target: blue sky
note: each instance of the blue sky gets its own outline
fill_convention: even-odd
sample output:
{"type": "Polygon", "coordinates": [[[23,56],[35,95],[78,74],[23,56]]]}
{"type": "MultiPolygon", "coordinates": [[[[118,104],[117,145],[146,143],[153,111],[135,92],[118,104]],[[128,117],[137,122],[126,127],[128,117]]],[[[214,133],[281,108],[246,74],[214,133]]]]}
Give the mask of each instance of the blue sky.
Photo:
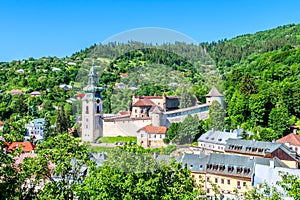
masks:
{"type": "Polygon", "coordinates": [[[29,0],[25,1],[7,0],[0,3],[0,61],[7,61],[23,59],[30,57],[38,58],[44,56],[52,56],[63,57],[85,48],[93,44],[101,42],[112,36],[121,32],[137,28],[150,27],[158,27],[170,29],[183,33],[198,42],[215,41],[225,38],[231,38],[242,34],[253,33],[286,24],[295,23],[300,23],[300,0],[251,0],[246,1],[234,0],[221,0],[191,1],[187,0],[183,1],[173,0],[160,1],[156,0],[148,1],[137,0],[125,1],[116,0],[112,1],[88,0],[29,0]]]}

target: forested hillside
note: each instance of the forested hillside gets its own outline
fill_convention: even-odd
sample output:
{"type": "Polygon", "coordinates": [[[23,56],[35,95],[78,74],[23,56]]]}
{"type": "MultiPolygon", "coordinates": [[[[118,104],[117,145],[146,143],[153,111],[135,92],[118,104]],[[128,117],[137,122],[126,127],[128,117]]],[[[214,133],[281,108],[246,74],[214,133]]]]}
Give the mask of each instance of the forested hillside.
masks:
{"type": "Polygon", "coordinates": [[[300,118],[300,106],[299,102],[300,96],[300,49],[286,46],[282,49],[258,55],[254,55],[250,56],[245,60],[240,63],[234,65],[234,70],[227,74],[225,83],[226,89],[226,100],[228,104],[228,123],[233,127],[244,124],[249,127],[255,127],[259,126],[271,128],[274,132],[269,130],[268,134],[261,135],[260,139],[268,140],[277,139],[283,135],[289,133],[289,126],[293,124],[296,120],[300,118]]]}
{"type": "Polygon", "coordinates": [[[226,95],[227,107],[226,127],[231,128],[242,125],[248,128],[262,127],[269,136],[256,136],[260,139],[269,140],[288,133],[288,126],[300,119],[299,112],[299,64],[300,25],[286,25],[277,28],[252,34],[244,35],[228,40],[224,39],[217,42],[203,43],[197,45],[181,43],[165,44],[158,46],[136,42],[125,44],[114,43],[94,45],[64,58],[48,57],[27,59],[0,63],[0,103],[0,120],[19,121],[25,116],[34,117],[43,117],[48,113],[52,124],[56,121],[57,107],[62,105],[69,116],[73,115],[72,105],[65,101],[81,92],[82,84],[88,72],[88,68],[92,65],[96,67],[100,75],[99,85],[106,85],[106,89],[102,94],[105,100],[105,113],[128,109],[128,102],[134,90],[121,90],[119,85],[123,84],[127,87],[137,87],[136,93],[140,95],[147,95],[160,94],[164,91],[169,95],[181,95],[183,85],[187,85],[189,94],[197,97],[200,102],[204,102],[205,96],[212,85],[216,85],[219,90],[226,95]],[[13,89],[21,89],[24,95],[12,95],[7,92],[13,89]],[[31,97],[29,92],[36,91],[42,92],[40,97],[31,97]],[[68,91],[62,84],[70,85],[74,88],[68,91]],[[41,111],[37,109],[42,103],[44,107],[41,111]],[[150,73],[149,68],[154,70],[150,73]]]}

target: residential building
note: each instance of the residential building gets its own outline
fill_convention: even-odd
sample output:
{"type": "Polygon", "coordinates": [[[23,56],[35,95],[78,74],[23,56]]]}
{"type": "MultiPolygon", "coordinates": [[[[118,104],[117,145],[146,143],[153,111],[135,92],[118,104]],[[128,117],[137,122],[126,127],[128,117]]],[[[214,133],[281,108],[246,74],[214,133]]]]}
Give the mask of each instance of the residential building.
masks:
{"type": "Polygon", "coordinates": [[[12,95],[23,94],[23,91],[21,90],[12,90],[8,92],[12,95]]]}
{"type": "Polygon", "coordinates": [[[200,136],[198,140],[198,145],[201,149],[203,151],[207,153],[216,152],[224,152],[225,150],[226,143],[227,139],[231,138],[236,139],[242,139],[241,135],[243,131],[243,129],[239,129],[241,128],[232,131],[231,129],[228,133],[226,130],[222,131],[217,131],[213,129],[208,131],[200,136]]]}
{"type": "Polygon", "coordinates": [[[0,131],[3,131],[4,125],[4,121],[0,121],[0,131]]]}
{"type": "Polygon", "coordinates": [[[23,152],[28,153],[32,153],[35,148],[35,145],[34,145],[28,141],[23,141],[25,142],[13,142],[10,144],[8,144],[7,152],[13,151],[19,148],[22,148],[23,152]]]}
{"type": "Polygon", "coordinates": [[[208,196],[214,196],[215,194],[213,190],[215,184],[220,190],[221,194],[227,195],[230,194],[234,194],[236,190],[240,196],[241,195],[252,188],[253,178],[255,172],[254,169],[256,164],[264,165],[270,167],[270,166],[279,167],[288,167],[282,162],[276,158],[262,158],[241,156],[237,155],[221,154],[217,154],[213,153],[208,155],[201,153],[203,154],[198,155],[192,154],[184,154],[180,162],[186,167],[191,170],[191,176],[195,179],[196,183],[203,185],[206,191],[208,196]]]}
{"type": "Polygon", "coordinates": [[[300,156],[300,135],[298,135],[296,131],[298,130],[294,128],[293,133],[291,133],[277,140],[276,142],[285,144],[286,146],[292,150],[294,150],[297,154],[298,155],[300,156]]]}
{"type": "Polygon", "coordinates": [[[144,147],[164,147],[167,145],[163,143],[163,139],[166,137],[167,127],[166,128],[167,121],[164,114],[163,113],[163,109],[158,106],[154,106],[150,113],[151,115],[151,121],[152,123],[142,128],[137,131],[137,143],[144,147]]]}
{"type": "Polygon", "coordinates": [[[253,183],[253,187],[257,187],[261,184],[267,184],[271,189],[271,187],[275,187],[280,194],[281,192],[281,196],[285,199],[293,199],[288,197],[284,190],[278,183],[278,182],[282,181],[282,180],[281,176],[288,175],[286,174],[298,176],[300,177],[300,170],[298,169],[289,168],[281,167],[276,167],[273,165],[268,166],[266,165],[256,164],[254,170],[253,183]]]}
{"type": "Polygon", "coordinates": [[[296,154],[296,152],[290,149],[282,143],[257,141],[250,140],[228,139],[227,142],[225,149],[225,153],[252,157],[271,158],[277,157],[279,159],[291,168],[298,168],[299,166],[299,160],[296,154]]]}
{"type": "Polygon", "coordinates": [[[29,124],[25,124],[25,128],[27,129],[27,136],[32,136],[32,137],[34,136],[39,139],[42,139],[43,138],[43,134],[45,119],[43,118],[39,118],[32,120],[29,124]]]}
{"type": "Polygon", "coordinates": [[[32,96],[41,96],[41,93],[37,91],[34,91],[29,94],[32,96]]]}

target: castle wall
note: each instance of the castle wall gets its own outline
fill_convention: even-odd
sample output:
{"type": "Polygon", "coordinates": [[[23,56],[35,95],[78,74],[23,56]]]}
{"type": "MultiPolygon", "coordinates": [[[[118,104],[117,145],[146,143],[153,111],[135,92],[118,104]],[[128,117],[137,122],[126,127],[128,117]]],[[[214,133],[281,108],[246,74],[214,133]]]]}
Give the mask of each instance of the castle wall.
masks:
{"type": "Polygon", "coordinates": [[[127,120],[120,120],[108,121],[104,120],[103,125],[103,136],[105,137],[110,136],[108,137],[115,136],[136,136],[138,130],[147,125],[151,124],[151,119],[139,120],[133,120],[129,119],[127,120]]]}

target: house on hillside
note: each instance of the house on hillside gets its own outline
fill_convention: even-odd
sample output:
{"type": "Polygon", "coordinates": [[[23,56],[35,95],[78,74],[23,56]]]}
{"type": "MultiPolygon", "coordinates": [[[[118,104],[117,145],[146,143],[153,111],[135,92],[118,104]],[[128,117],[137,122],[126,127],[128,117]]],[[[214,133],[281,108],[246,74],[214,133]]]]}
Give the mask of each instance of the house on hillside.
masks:
{"type": "Polygon", "coordinates": [[[236,139],[242,139],[242,135],[243,129],[239,129],[241,128],[232,131],[231,129],[229,132],[223,131],[210,130],[200,136],[198,140],[198,145],[201,149],[203,151],[207,153],[216,152],[224,152],[225,150],[226,143],[227,139],[231,138],[236,139]]]}
{"type": "Polygon", "coordinates": [[[291,168],[299,168],[299,159],[297,155],[296,156],[296,152],[290,149],[282,143],[272,142],[254,141],[250,140],[230,139],[228,139],[227,142],[225,149],[225,153],[229,154],[233,154],[251,157],[270,158],[277,158],[291,168]]]}
{"type": "Polygon", "coordinates": [[[21,90],[12,90],[8,92],[10,93],[8,94],[14,95],[23,94],[23,91],[21,90]]]}
{"type": "Polygon", "coordinates": [[[4,125],[4,121],[0,121],[0,131],[3,131],[4,125]]]}
{"type": "Polygon", "coordinates": [[[293,129],[293,133],[291,133],[277,140],[276,142],[285,144],[286,146],[292,150],[294,150],[297,154],[298,155],[300,156],[300,135],[297,134],[297,129],[295,129],[297,128],[293,129]]]}
{"type": "Polygon", "coordinates": [[[37,91],[34,91],[29,94],[32,96],[41,96],[41,93],[37,91]]]}
{"type": "Polygon", "coordinates": [[[43,134],[45,119],[43,118],[39,118],[32,120],[29,124],[25,124],[25,128],[26,128],[28,134],[26,134],[30,137],[32,137],[35,136],[37,140],[38,139],[42,139],[43,138],[43,134]]]}
{"type": "Polygon", "coordinates": [[[8,144],[7,152],[13,151],[19,149],[17,148],[21,148],[23,152],[28,153],[32,153],[35,148],[35,145],[34,145],[28,141],[23,141],[25,142],[13,142],[10,144],[8,144]]]}

